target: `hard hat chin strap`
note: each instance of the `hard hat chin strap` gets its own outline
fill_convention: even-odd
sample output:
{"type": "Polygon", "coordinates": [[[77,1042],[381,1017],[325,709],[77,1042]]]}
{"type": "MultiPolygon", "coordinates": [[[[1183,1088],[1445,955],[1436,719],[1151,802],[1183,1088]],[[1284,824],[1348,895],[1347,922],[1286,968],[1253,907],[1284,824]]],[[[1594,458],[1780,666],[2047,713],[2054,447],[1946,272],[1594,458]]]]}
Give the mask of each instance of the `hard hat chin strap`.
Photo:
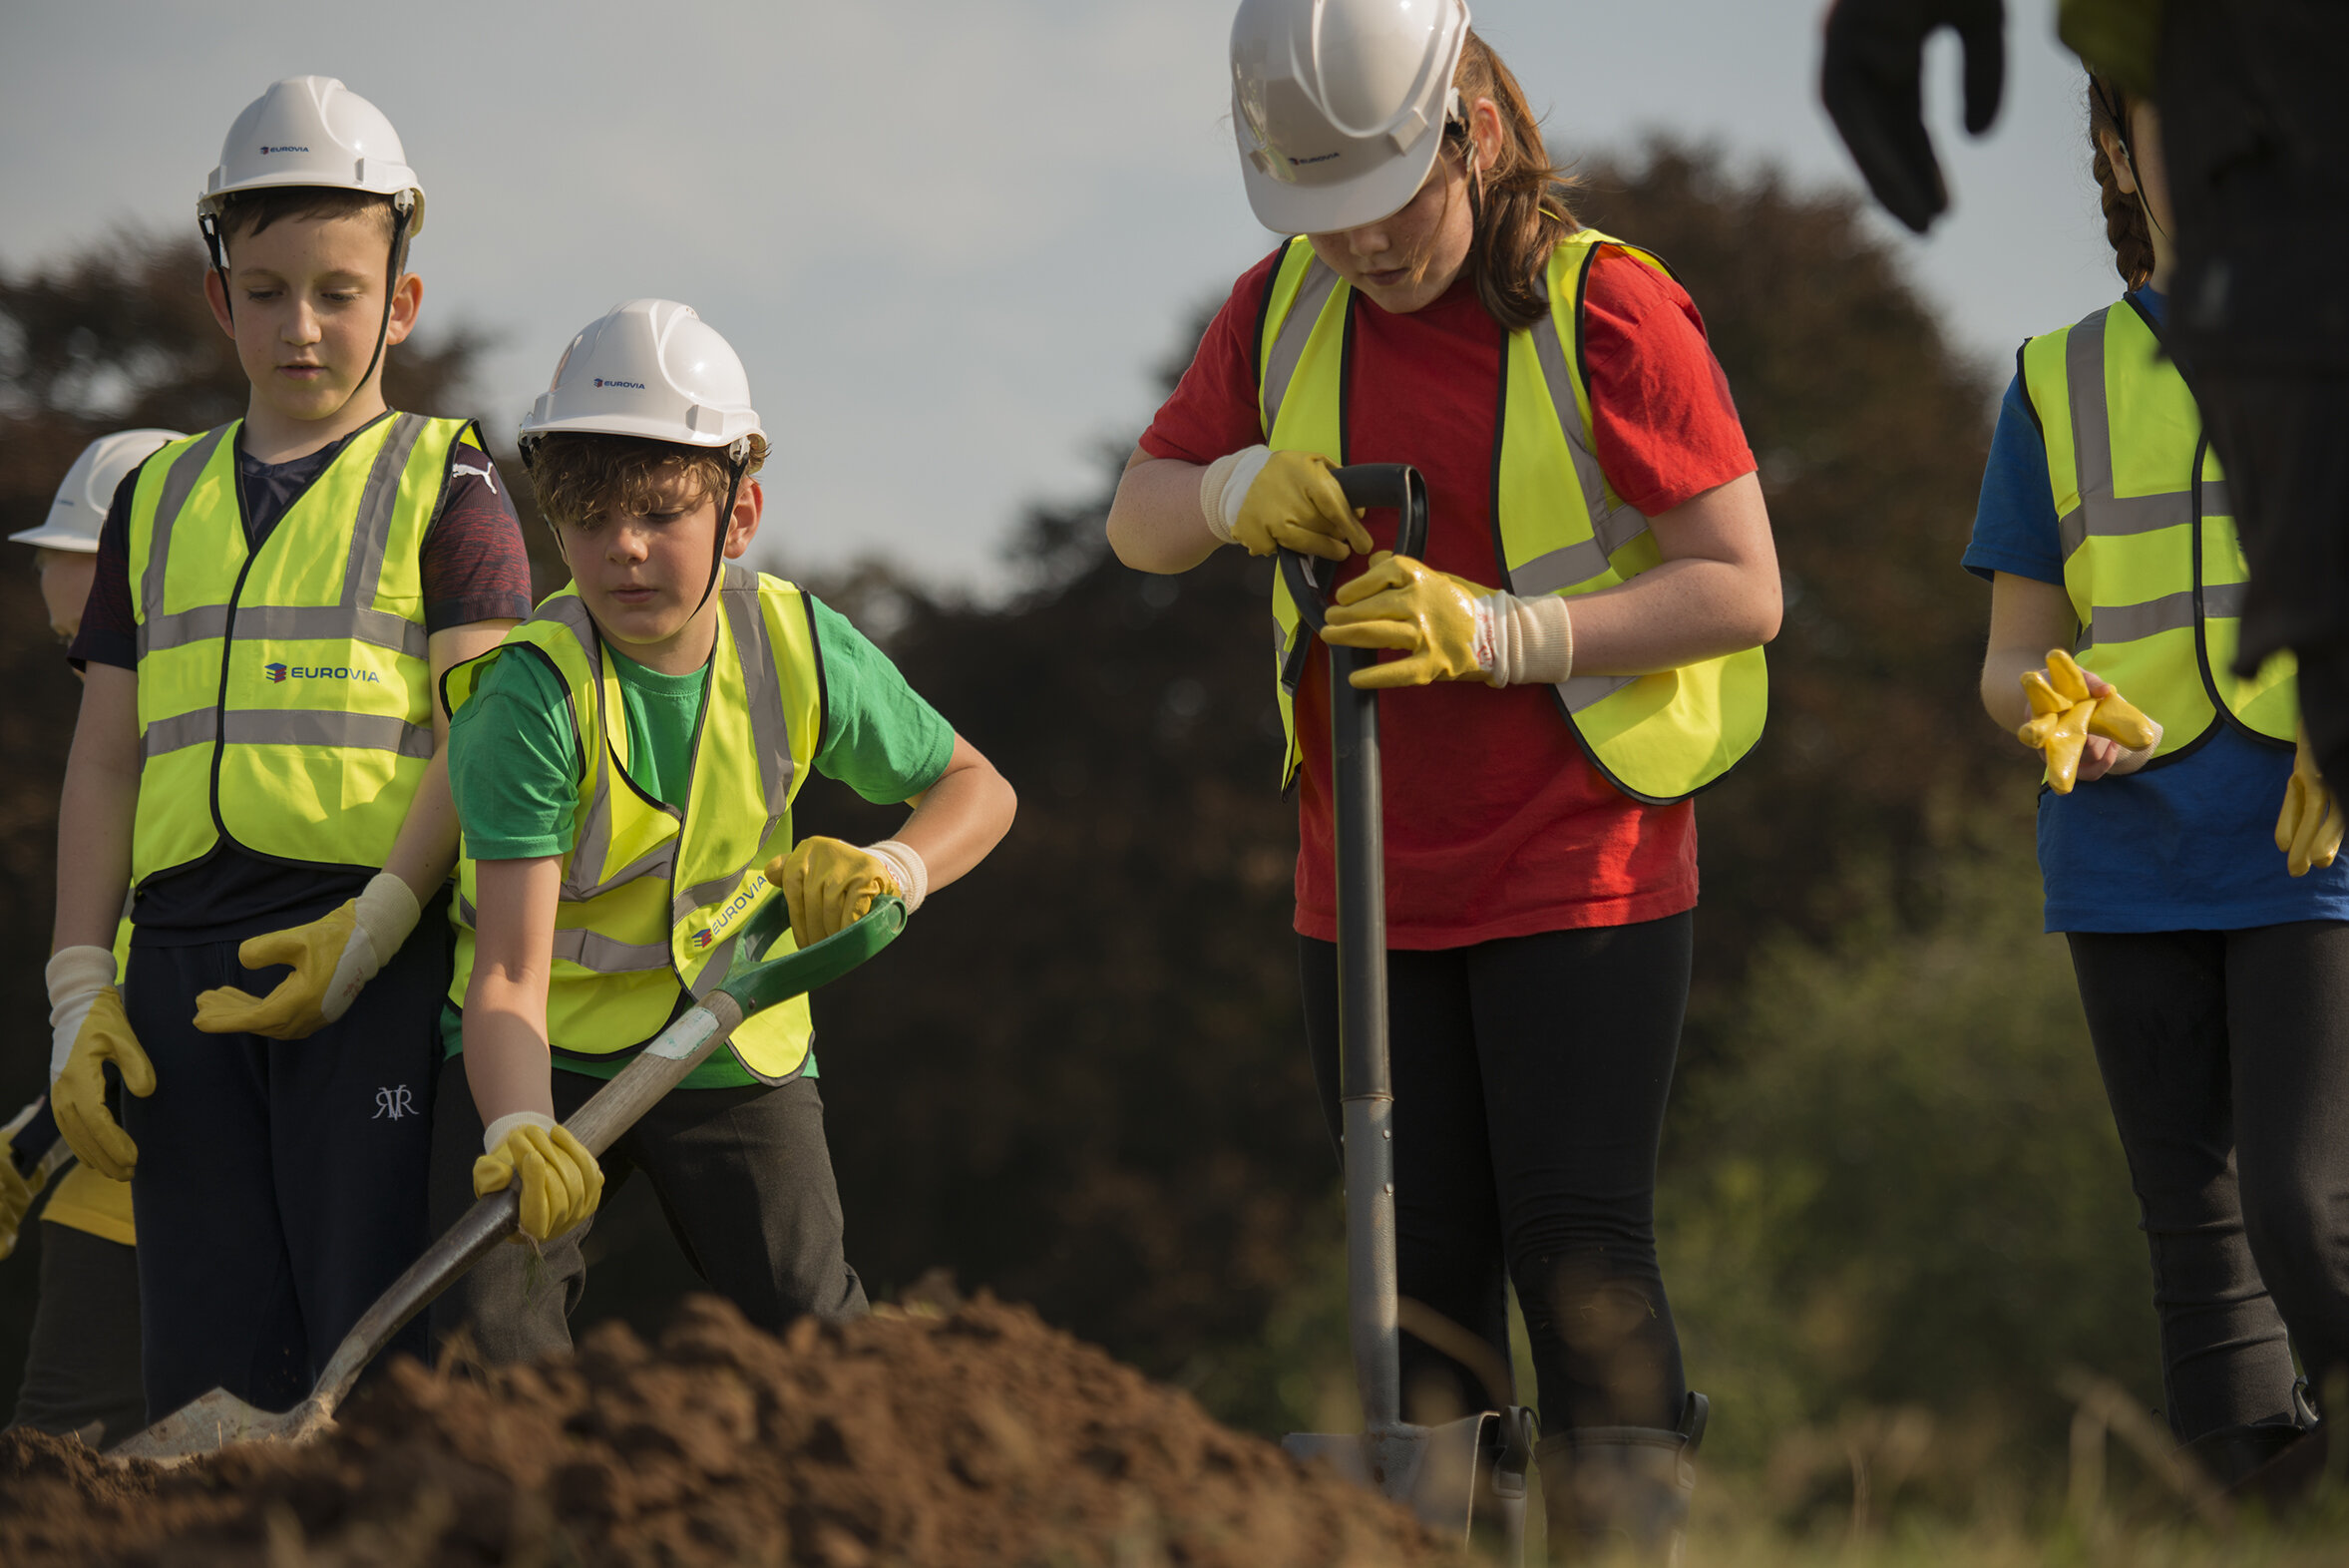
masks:
{"type": "Polygon", "coordinates": [[[395,220],[387,262],[385,300],[380,320],[377,340],[367,367],[344,400],[344,406],[365,386],[382,360],[388,337],[388,323],[404,256],[404,247],[414,208],[413,196],[407,192],[402,192],[393,197],[395,220]]]}
{"type": "Polygon", "coordinates": [[[739,439],[728,448],[729,471],[728,484],[724,502],[717,515],[711,572],[704,592],[693,613],[698,614],[720,582],[724,564],[726,544],[730,535],[732,511],[749,465],[750,441],[745,437],[739,439]]]}
{"type": "Polygon", "coordinates": [[[222,289],[223,305],[233,325],[233,308],[223,242],[216,214],[205,212],[198,215],[198,225],[207,247],[213,272],[218,276],[222,289]]]}

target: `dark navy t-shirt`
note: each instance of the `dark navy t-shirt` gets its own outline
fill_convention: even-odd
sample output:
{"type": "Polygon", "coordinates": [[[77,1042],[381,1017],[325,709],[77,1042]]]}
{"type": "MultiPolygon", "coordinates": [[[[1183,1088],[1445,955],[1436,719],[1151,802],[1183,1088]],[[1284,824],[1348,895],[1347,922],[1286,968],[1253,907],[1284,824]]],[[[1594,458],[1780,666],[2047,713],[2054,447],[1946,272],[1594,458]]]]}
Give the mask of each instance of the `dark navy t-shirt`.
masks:
{"type": "MultiPolygon", "coordinates": [[[[2294,756],[2289,748],[2258,742],[2223,723],[2191,754],[2143,772],[2082,783],[2068,796],[2043,788],[2039,799],[2038,840],[2049,931],[2124,932],[2238,929],[2312,919],[2349,919],[2349,856],[2295,880],[2272,836],[2294,756]]],[[[2002,403],[1964,567],[1985,580],[2000,572],[2062,586],[2063,559],[2045,445],[2017,376],[2002,403]]],[[[2163,297],[2148,287],[2135,295],[2158,323],[2163,297]]]]}

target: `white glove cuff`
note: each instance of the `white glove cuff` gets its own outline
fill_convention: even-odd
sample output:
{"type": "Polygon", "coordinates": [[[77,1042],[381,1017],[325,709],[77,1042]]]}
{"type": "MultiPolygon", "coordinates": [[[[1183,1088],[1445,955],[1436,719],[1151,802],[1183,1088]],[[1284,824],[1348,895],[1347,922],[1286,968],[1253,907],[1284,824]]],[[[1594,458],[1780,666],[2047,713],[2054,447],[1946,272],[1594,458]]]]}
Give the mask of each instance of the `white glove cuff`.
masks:
{"type": "Polygon", "coordinates": [[[414,894],[402,878],[387,871],[373,877],[356,902],[355,924],[366,932],[374,945],[379,962],[385,962],[402,947],[421,919],[421,908],[414,894]]]}
{"type": "Polygon", "coordinates": [[[112,951],[90,945],[63,948],[53,955],[45,969],[53,1038],[52,1056],[49,1065],[49,1082],[55,1083],[98,995],[117,981],[117,969],[112,951]]]}
{"type": "Polygon", "coordinates": [[[559,1124],[551,1115],[534,1111],[520,1111],[499,1117],[486,1128],[484,1134],[484,1153],[495,1153],[510,1133],[519,1127],[531,1126],[552,1132],[559,1124]]]}
{"type": "Polygon", "coordinates": [[[1201,513],[1211,534],[1222,544],[1233,544],[1238,520],[1246,495],[1272,455],[1268,446],[1258,445],[1221,457],[1203,469],[1200,490],[1201,513]]]}
{"type": "Polygon", "coordinates": [[[1478,659],[1491,686],[1562,683],[1571,675],[1573,657],[1572,625],[1567,600],[1551,593],[1522,598],[1506,592],[1496,592],[1477,599],[1478,659]],[[1488,620],[1491,658],[1485,659],[1488,620]]]}
{"type": "Polygon", "coordinates": [[[899,885],[900,894],[909,915],[918,910],[928,895],[929,874],[926,863],[919,853],[901,841],[889,840],[866,846],[864,851],[883,861],[891,870],[899,885]]]}

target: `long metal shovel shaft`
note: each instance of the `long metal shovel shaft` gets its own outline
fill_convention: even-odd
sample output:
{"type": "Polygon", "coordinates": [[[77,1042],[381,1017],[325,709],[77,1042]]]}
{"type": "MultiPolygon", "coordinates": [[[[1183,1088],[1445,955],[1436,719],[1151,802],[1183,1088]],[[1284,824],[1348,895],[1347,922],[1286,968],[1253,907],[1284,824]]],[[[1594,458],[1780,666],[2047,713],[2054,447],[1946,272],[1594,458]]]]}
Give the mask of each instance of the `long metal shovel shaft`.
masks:
{"type": "MultiPolygon", "coordinates": [[[[858,923],[805,949],[759,963],[749,956],[770,946],[789,924],[779,897],[748,918],[723,984],[670,1024],[576,1112],[565,1126],[597,1157],[729,1037],[746,1017],[837,979],[888,945],[904,927],[903,902],[885,897],[858,923]]],[[[521,1195],[513,1186],[480,1200],[371,1305],[341,1342],[306,1399],[286,1412],[264,1412],[222,1388],[215,1388],[109,1450],[111,1456],[175,1462],[237,1440],[299,1440],[324,1429],[364,1369],[404,1326],[516,1229],[521,1195]]]]}
{"type": "MultiPolygon", "coordinates": [[[[479,1200],[371,1305],[341,1342],[305,1400],[285,1412],[264,1412],[223,1389],[212,1390],[115,1446],[112,1456],[166,1461],[186,1458],[234,1441],[298,1440],[324,1428],[365,1368],[399,1332],[459,1278],[517,1231],[520,1192],[513,1186],[479,1200]]],[[[742,1009],[722,990],[674,1021],[565,1123],[590,1153],[599,1156],[648,1109],[712,1053],[743,1020],[742,1009]]]]}
{"type": "Polygon", "coordinates": [[[1367,1430],[1374,1432],[1401,1422],[1396,1239],[1393,1190],[1392,1091],[1388,1049],[1380,760],[1376,692],[1355,689],[1348,676],[1376,662],[1373,650],[1330,647],[1339,942],[1338,955],[1344,1156],[1348,1235],[1350,1336],[1367,1430]]]}

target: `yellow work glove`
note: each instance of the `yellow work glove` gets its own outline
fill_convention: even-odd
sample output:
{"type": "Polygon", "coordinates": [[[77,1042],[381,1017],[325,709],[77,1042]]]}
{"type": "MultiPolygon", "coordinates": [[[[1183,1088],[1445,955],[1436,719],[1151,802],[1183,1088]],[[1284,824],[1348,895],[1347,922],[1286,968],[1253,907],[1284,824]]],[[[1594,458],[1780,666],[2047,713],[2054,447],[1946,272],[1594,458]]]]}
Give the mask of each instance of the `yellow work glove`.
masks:
{"type": "Polygon", "coordinates": [[[126,1091],[143,1098],[153,1093],[157,1084],[153,1065],[129,1025],[118,990],[110,983],[92,997],[63,1066],[52,1082],[51,1103],[61,1134],[81,1161],[113,1180],[129,1181],[137,1164],[138,1148],[106,1108],[105,1066],[111,1062],[120,1072],[126,1091]]]}
{"type": "Polygon", "coordinates": [[[1406,656],[1357,670],[1350,679],[1361,690],[1424,684],[1436,681],[1483,680],[1491,669],[1489,630],[1480,638],[1477,601],[1484,591],[1410,558],[1379,551],[1363,574],[1340,587],[1323,635],[1325,642],[1352,647],[1400,650],[1406,656]]]}
{"type": "Polygon", "coordinates": [[[2022,743],[2044,752],[2051,787],[2058,793],[2069,793],[2075,785],[2083,751],[2091,734],[2109,739],[2129,750],[2144,750],[2159,743],[2161,728],[2109,686],[2101,696],[2092,693],[2088,675],[2068,652],[2051,648],[2046,671],[2028,671],[2020,678],[2034,715],[2016,731],[2022,743]]]}
{"type": "Polygon", "coordinates": [[[541,1244],[565,1234],[591,1216],[598,1205],[604,1179],[594,1156],[568,1130],[541,1113],[527,1112],[498,1118],[485,1133],[486,1153],[475,1160],[472,1186],[477,1199],[505,1189],[519,1177],[521,1184],[519,1219],[521,1235],[541,1244]]]}
{"type": "Polygon", "coordinates": [[[2341,806],[2324,780],[2303,727],[2298,736],[2293,766],[2274,833],[2276,848],[2288,855],[2287,868],[2291,877],[2302,877],[2313,867],[2329,867],[2334,861],[2344,839],[2344,821],[2341,806]]]}
{"type": "Polygon", "coordinates": [[[1202,473],[1200,504],[1211,533],[1223,542],[1240,544],[1254,556],[1271,556],[1281,547],[1339,562],[1373,548],[1359,511],[1349,506],[1326,458],[1304,451],[1273,451],[1259,445],[1218,460],[1202,473]]]}
{"type": "Polygon", "coordinates": [[[0,1261],[13,1254],[21,1227],[34,1199],[46,1184],[46,1177],[37,1167],[30,1177],[19,1173],[14,1166],[13,1137],[39,1110],[40,1101],[36,1100],[0,1130],[0,1261]]]}
{"type": "Polygon", "coordinates": [[[232,986],[200,992],[194,1021],[198,1030],[215,1033],[252,1033],[278,1039],[301,1039],[341,1017],[363,987],[405,941],[421,917],[417,901],[401,877],[378,873],[362,894],[313,923],[248,939],[238,947],[239,964],[252,971],[288,964],[294,972],[263,998],[232,986]]]}
{"type": "Polygon", "coordinates": [[[913,853],[895,841],[861,849],[834,838],[815,836],[800,841],[789,853],[769,863],[765,875],[785,897],[797,946],[803,950],[858,921],[885,894],[908,897],[909,908],[914,907],[913,883],[896,852],[913,853]]]}

